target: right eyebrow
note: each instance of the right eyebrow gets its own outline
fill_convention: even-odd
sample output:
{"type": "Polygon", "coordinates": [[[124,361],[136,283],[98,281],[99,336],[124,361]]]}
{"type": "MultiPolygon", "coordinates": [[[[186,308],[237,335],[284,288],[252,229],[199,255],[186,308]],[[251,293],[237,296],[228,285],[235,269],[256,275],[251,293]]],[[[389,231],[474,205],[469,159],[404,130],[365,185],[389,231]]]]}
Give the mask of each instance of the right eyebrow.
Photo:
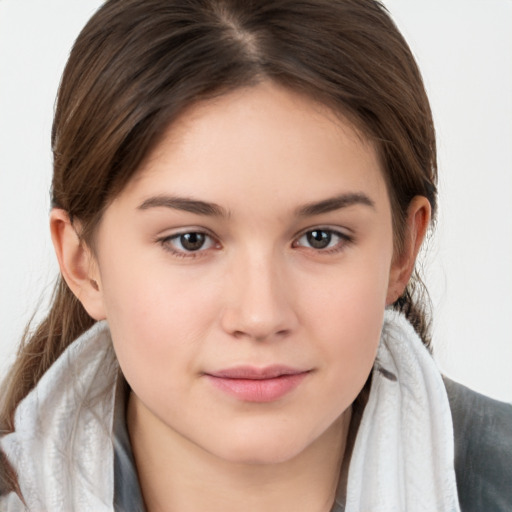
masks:
{"type": "Polygon", "coordinates": [[[228,217],[229,213],[223,208],[217,204],[194,199],[185,197],[162,195],[153,196],[145,200],[139,205],[137,209],[142,210],[147,210],[153,208],[161,208],[161,207],[184,211],[205,216],[228,217]]]}

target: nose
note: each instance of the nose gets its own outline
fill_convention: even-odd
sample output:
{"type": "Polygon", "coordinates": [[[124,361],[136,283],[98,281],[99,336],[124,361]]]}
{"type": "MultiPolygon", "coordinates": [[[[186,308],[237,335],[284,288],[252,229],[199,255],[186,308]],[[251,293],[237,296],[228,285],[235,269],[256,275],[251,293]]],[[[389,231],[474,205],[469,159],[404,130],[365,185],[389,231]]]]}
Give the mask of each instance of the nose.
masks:
{"type": "Polygon", "coordinates": [[[298,324],[298,320],[293,303],[293,291],[285,270],[276,257],[270,255],[254,255],[243,257],[232,267],[226,282],[223,313],[221,321],[223,330],[234,337],[260,341],[273,340],[287,336],[295,330],[298,324]]]}

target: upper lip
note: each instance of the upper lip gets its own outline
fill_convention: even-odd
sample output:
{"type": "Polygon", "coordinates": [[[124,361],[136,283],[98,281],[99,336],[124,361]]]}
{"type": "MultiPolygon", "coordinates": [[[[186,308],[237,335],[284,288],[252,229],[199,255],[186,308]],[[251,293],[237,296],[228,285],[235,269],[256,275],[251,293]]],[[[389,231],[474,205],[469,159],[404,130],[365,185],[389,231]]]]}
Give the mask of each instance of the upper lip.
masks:
{"type": "Polygon", "coordinates": [[[276,378],[282,376],[305,373],[310,370],[304,370],[282,365],[270,365],[272,366],[261,367],[261,368],[250,366],[240,366],[219,370],[220,371],[207,372],[207,375],[218,378],[235,379],[241,379],[262,380],[276,378]]]}

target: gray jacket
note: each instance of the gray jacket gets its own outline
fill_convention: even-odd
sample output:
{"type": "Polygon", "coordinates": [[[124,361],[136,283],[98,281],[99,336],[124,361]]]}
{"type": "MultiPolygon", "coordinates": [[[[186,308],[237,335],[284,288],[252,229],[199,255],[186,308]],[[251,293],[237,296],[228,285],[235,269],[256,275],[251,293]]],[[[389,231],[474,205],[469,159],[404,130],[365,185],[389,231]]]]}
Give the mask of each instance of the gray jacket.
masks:
{"type": "Polygon", "coordinates": [[[444,378],[450,404],[454,427],[456,476],[461,512],[512,512],[512,405],[497,401],[484,396],[448,379],[444,378]]]}

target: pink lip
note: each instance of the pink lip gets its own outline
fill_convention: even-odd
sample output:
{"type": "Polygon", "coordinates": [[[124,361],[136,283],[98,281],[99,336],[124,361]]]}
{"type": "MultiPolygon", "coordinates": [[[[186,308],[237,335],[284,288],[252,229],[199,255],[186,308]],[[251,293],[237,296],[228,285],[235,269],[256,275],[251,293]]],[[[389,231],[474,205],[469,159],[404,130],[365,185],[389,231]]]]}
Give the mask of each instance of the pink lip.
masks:
{"type": "Polygon", "coordinates": [[[296,388],[308,374],[309,370],[305,371],[284,366],[276,365],[263,368],[247,367],[246,366],[227,369],[204,374],[214,386],[223,391],[243,401],[264,403],[278,400],[296,388]]]}

